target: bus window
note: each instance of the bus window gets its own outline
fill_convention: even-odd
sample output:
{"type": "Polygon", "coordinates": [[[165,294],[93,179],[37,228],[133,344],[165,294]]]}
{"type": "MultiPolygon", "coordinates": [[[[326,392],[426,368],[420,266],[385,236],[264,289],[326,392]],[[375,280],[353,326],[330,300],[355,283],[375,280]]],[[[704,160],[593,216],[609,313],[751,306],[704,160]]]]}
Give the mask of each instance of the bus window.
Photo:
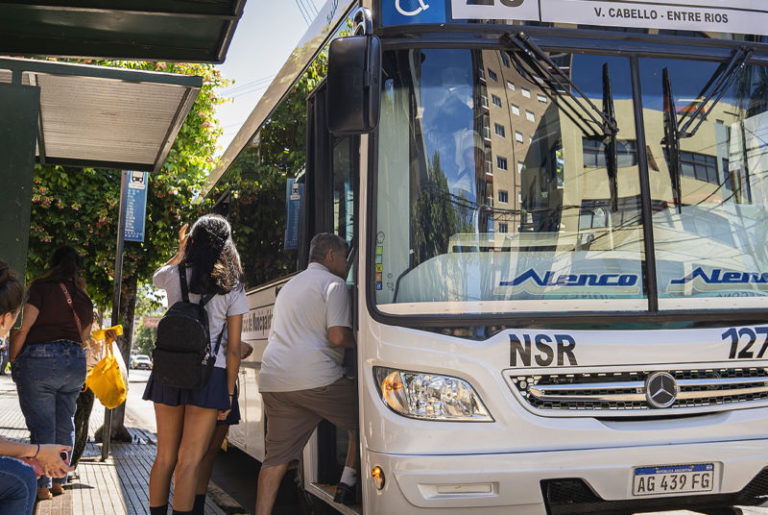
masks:
{"type": "MultiPolygon", "coordinates": [[[[653,220],[660,309],[671,309],[706,307],[722,307],[716,297],[734,297],[732,307],[766,305],[757,298],[768,295],[768,251],[765,246],[768,235],[768,148],[765,143],[768,136],[768,72],[764,66],[748,66],[728,70],[728,63],[646,58],[640,61],[646,134],[649,151],[656,157],[657,170],[649,170],[652,196],[655,206],[653,220]]],[[[730,62],[738,63],[740,57],[736,51],[730,62]]]]}
{"type": "Polygon", "coordinates": [[[385,52],[378,156],[376,230],[376,262],[375,299],[380,311],[392,313],[487,313],[519,310],[643,310],[648,308],[642,279],[643,235],[639,206],[640,190],[629,61],[624,58],[593,55],[558,54],[549,56],[596,107],[610,99],[618,126],[615,166],[607,166],[608,136],[575,108],[567,90],[547,88],[545,81],[503,63],[516,55],[492,50],[424,49],[385,52]]]}

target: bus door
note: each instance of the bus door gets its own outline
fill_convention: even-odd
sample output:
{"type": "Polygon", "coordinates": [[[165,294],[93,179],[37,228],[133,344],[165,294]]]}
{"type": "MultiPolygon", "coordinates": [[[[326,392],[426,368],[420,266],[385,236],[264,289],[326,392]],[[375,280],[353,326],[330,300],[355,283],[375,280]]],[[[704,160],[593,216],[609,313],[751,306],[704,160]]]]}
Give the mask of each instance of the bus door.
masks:
{"type": "MultiPolygon", "coordinates": [[[[357,232],[358,206],[356,202],[357,194],[359,155],[359,136],[337,137],[330,133],[327,126],[327,86],[324,82],[309,97],[307,103],[307,164],[305,182],[305,215],[302,226],[302,238],[304,249],[299,259],[308,260],[309,243],[313,235],[322,232],[331,232],[345,239],[349,248],[348,260],[350,267],[347,283],[352,301],[353,331],[357,329],[356,311],[357,297],[357,232]]],[[[304,462],[305,488],[327,501],[331,499],[344,467],[349,442],[347,432],[339,429],[324,420],[305,451],[304,462]]],[[[345,353],[344,366],[345,377],[354,378],[356,373],[356,351],[349,348],[345,353]]],[[[306,267],[306,262],[299,262],[299,268],[306,267]]]]}

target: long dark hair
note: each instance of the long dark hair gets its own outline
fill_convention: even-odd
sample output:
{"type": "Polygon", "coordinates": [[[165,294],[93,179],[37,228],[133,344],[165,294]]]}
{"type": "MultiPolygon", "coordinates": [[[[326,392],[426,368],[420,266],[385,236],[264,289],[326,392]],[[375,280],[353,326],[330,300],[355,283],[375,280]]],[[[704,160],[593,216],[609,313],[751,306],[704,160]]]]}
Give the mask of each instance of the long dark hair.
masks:
{"type": "Polygon", "coordinates": [[[35,282],[63,282],[72,281],[80,290],[85,290],[85,283],[81,278],[79,273],[83,266],[82,256],[71,246],[64,245],[55,250],[50,260],[50,267],[42,276],[35,280],[35,282]]]}
{"type": "Polygon", "coordinates": [[[220,215],[211,214],[200,217],[193,226],[188,239],[181,265],[191,267],[190,292],[198,294],[225,294],[240,286],[243,274],[240,258],[231,236],[231,228],[229,222],[220,215]]]}
{"type": "Polygon", "coordinates": [[[24,299],[24,286],[5,261],[0,260],[0,316],[10,313],[14,314],[18,312],[24,299]]]}

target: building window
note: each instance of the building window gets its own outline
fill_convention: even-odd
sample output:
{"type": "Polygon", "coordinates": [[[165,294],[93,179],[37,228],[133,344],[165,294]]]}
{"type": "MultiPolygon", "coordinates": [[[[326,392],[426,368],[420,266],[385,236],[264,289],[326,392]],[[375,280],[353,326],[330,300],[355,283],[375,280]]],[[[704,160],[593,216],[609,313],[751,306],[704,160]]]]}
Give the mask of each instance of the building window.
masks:
{"type": "Polygon", "coordinates": [[[498,232],[503,233],[508,233],[508,224],[506,223],[501,223],[500,221],[498,228],[498,232]]]}
{"type": "Polygon", "coordinates": [[[516,87],[514,83],[510,81],[507,81],[507,86],[511,91],[515,91],[516,89],[516,87]]]}
{"type": "Polygon", "coordinates": [[[498,107],[502,107],[502,102],[501,98],[496,95],[493,95],[492,93],[492,103],[498,107]]]}
{"type": "Polygon", "coordinates": [[[498,193],[498,201],[502,203],[508,203],[508,191],[504,190],[499,190],[498,193]]]}
{"type": "Polygon", "coordinates": [[[509,68],[510,66],[510,61],[508,56],[507,56],[505,51],[501,51],[500,53],[502,62],[505,67],[509,68]]]}
{"type": "Polygon", "coordinates": [[[522,133],[518,131],[515,131],[515,140],[520,143],[522,143],[524,142],[524,138],[522,133]]]}
{"type": "Polygon", "coordinates": [[[514,114],[518,116],[520,115],[520,110],[518,106],[513,104],[511,104],[511,109],[513,113],[514,114]]]}
{"type": "Polygon", "coordinates": [[[680,151],[680,167],[682,176],[714,184],[719,184],[717,166],[717,157],[699,153],[680,151]]]}
{"type": "Polygon", "coordinates": [[[503,137],[505,137],[505,128],[502,124],[495,123],[494,126],[495,132],[498,136],[503,137]]]}
{"type": "Polygon", "coordinates": [[[497,168],[501,170],[507,170],[507,160],[505,157],[497,156],[497,168]]]}
{"type": "Polygon", "coordinates": [[[478,69],[478,74],[480,79],[485,79],[485,75],[483,67],[478,69]]]}
{"type": "MultiPolygon", "coordinates": [[[[596,140],[583,139],[583,149],[584,167],[589,168],[606,168],[606,146],[604,142],[596,140]]],[[[637,164],[637,153],[636,142],[633,140],[617,140],[617,167],[624,167],[633,166],[637,164]]]]}
{"type": "Polygon", "coordinates": [[[531,91],[526,88],[522,88],[522,95],[526,98],[531,98],[531,91]]]}
{"type": "Polygon", "coordinates": [[[524,168],[524,162],[520,161],[518,161],[517,164],[517,169],[518,173],[522,173],[522,172],[524,168]]]}
{"type": "Polygon", "coordinates": [[[531,111],[526,110],[526,118],[528,121],[535,122],[535,114],[531,111]]]}
{"type": "Polygon", "coordinates": [[[487,108],[488,108],[488,101],[487,96],[483,95],[481,95],[480,98],[482,107],[487,108]]]}
{"type": "Polygon", "coordinates": [[[537,94],[537,100],[541,103],[547,103],[547,98],[545,95],[541,94],[537,94]]]}
{"type": "Polygon", "coordinates": [[[492,161],[490,160],[486,160],[485,163],[485,171],[486,173],[491,175],[493,174],[492,165],[492,161]]]}
{"type": "Polygon", "coordinates": [[[484,139],[490,140],[491,138],[490,127],[486,126],[484,126],[483,129],[483,133],[484,139]]]}
{"type": "Polygon", "coordinates": [[[496,81],[498,80],[498,76],[497,75],[493,70],[489,69],[488,70],[488,76],[491,80],[496,81]]]}

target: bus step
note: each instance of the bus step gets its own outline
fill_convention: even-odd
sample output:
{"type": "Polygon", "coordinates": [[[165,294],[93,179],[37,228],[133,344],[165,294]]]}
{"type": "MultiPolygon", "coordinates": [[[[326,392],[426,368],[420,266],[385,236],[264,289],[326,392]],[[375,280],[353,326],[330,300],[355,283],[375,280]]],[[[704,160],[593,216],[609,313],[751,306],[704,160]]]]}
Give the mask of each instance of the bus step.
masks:
{"type": "Polygon", "coordinates": [[[307,491],[311,494],[328,504],[343,515],[362,515],[362,506],[358,505],[354,505],[350,506],[334,502],[334,497],[336,485],[313,483],[315,482],[309,484],[307,491]]]}

